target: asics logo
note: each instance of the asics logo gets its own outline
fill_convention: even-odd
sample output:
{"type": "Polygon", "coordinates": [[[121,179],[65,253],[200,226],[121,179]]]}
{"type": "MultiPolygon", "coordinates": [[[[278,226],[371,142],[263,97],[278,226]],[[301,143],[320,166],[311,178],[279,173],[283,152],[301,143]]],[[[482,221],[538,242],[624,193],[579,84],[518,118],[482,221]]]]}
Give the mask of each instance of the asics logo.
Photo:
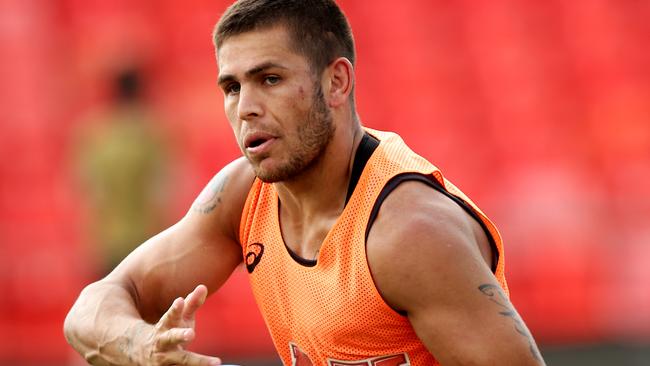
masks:
{"type": "Polygon", "coordinates": [[[245,263],[247,270],[250,275],[254,270],[261,260],[264,252],[264,248],[263,244],[259,243],[253,243],[248,245],[247,249],[247,253],[245,257],[245,263]]]}

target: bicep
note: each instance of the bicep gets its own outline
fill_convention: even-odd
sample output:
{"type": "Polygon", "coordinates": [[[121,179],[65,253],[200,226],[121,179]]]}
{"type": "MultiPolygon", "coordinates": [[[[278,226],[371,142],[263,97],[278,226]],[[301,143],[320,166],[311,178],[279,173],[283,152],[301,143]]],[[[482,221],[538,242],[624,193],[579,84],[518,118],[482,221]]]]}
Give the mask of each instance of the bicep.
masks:
{"type": "Polygon", "coordinates": [[[239,220],[247,192],[252,180],[241,161],[235,161],[218,173],[199,196],[186,216],[173,226],[148,240],[131,253],[105,280],[119,282],[130,291],[143,318],[149,321],[155,321],[170,305],[175,297],[185,296],[199,284],[205,284],[211,292],[217,290],[227,279],[242,259],[241,251],[236,234],[239,220]]]}

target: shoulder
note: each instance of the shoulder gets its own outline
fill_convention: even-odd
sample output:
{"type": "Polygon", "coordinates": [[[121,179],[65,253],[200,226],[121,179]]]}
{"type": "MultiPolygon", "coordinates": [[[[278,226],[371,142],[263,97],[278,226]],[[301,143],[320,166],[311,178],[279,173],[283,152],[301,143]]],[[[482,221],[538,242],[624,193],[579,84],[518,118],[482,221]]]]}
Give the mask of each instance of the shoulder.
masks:
{"type": "Polygon", "coordinates": [[[240,157],[227,165],[217,172],[196,198],[184,220],[188,220],[207,223],[209,227],[216,228],[215,222],[219,223],[223,230],[233,238],[237,238],[238,228],[241,215],[246,199],[255,177],[254,172],[248,161],[244,157],[240,157]]]}
{"type": "Polygon", "coordinates": [[[481,233],[475,230],[472,220],[460,207],[440,193],[419,182],[407,182],[398,187],[385,201],[367,239],[367,260],[377,289],[389,306],[398,311],[405,313],[415,333],[426,347],[443,365],[491,365],[495,364],[544,365],[533,338],[486,263],[480,252],[481,233]]]}
{"type": "Polygon", "coordinates": [[[389,305],[397,310],[410,311],[415,302],[428,300],[418,292],[425,289],[432,295],[438,291],[443,293],[451,289],[459,281],[463,281],[475,271],[482,273],[490,271],[482,250],[486,245],[489,251],[487,237],[478,223],[450,198],[421,182],[415,181],[408,181],[402,183],[391,192],[382,204],[376,219],[369,233],[367,241],[367,254],[369,266],[378,289],[389,305]]]}

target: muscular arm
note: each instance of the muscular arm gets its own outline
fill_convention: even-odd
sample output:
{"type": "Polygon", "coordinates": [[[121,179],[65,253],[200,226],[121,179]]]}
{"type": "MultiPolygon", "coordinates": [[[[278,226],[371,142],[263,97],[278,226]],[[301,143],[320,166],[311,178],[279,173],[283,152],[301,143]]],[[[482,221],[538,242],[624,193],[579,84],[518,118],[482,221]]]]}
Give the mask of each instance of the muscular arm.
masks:
{"type": "MultiPolygon", "coordinates": [[[[202,305],[207,293],[218,289],[241,261],[241,249],[238,243],[238,229],[240,216],[248,190],[253,179],[253,173],[246,161],[239,159],[230,164],[217,174],[201,194],[185,217],[173,226],[150,239],[135,250],[105,278],[86,287],[82,292],[66,318],[64,329],[67,341],[90,362],[97,365],[143,365],[152,354],[146,347],[163,346],[166,341],[170,344],[181,338],[184,343],[193,340],[193,331],[178,330],[176,324],[193,328],[193,315],[197,308],[202,305]],[[164,333],[161,339],[153,339],[152,335],[156,330],[160,334],[164,333]]],[[[178,364],[197,365],[210,364],[210,359],[189,353],[178,364]]]]}
{"type": "Polygon", "coordinates": [[[385,201],[369,234],[367,245],[368,261],[378,289],[388,304],[396,310],[405,312],[415,331],[430,352],[444,365],[544,365],[543,361],[532,336],[513,306],[503,292],[490,269],[489,246],[486,235],[477,223],[456,204],[440,193],[418,182],[406,182],[397,187],[385,201]]]}

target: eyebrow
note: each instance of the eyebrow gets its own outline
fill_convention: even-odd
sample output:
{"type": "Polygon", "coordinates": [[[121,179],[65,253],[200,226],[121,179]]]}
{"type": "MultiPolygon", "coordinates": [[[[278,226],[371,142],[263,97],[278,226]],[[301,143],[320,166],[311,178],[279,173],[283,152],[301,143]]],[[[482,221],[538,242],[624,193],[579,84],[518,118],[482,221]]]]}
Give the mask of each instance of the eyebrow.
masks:
{"type": "MultiPolygon", "coordinates": [[[[245,72],[245,77],[249,78],[261,73],[271,68],[278,68],[287,70],[287,68],[279,64],[272,62],[265,62],[250,69],[245,72]]],[[[236,80],[235,76],[231,74],[225,74],[218,77],[218,84],[221,85],[228,82],[236,80]]]]}

